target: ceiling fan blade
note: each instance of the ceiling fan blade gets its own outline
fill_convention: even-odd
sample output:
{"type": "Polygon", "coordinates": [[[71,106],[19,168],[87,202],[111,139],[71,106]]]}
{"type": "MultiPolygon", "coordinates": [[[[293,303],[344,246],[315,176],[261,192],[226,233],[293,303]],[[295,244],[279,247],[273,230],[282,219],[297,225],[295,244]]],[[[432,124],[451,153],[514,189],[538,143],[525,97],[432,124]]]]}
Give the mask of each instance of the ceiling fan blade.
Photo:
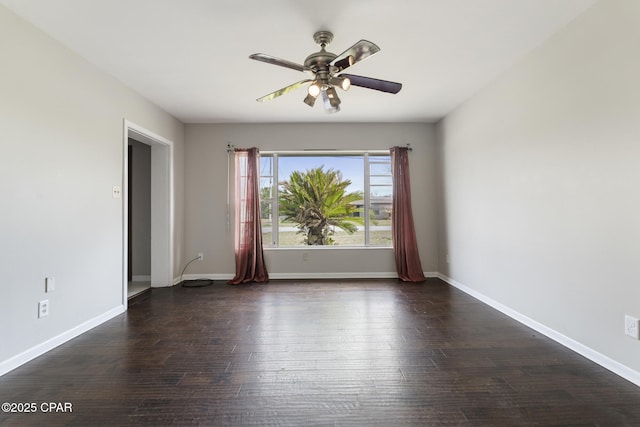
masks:
{"type": "Polygon", "coordinates": [[[292,69],[299,71],[312,71],[311,69],[303,65],[299,64],[286,60],[278,58],[268,55],[260,53],[256,53],[249,56],[249,58],[259,61],[292,69]]]}
{"type": "Polygon", "coordinates": [[[309,79],[307,79],[297,82],[266,95],[257,99],[258,102],[263,102],[268,101],[285,94],[294,90],[305,84],[314,81],[309,79]]]}
{"type": "Polygon", "coordinates": [[[339,55],[329,64],[338,68],[337,73],[349,67],[354,64],[363,60],[380,51],[380,48],[375,44],[366,40],[361,40],[339,55]]]}
{"type": "Polygon", "coordinates": [[[399,92],[402,88],[402,84],[394,82],[361,76],[348,74],[341,74],[340,77],[346,77],[350,79],[351,85],[356,86],[367,88],[389,93],[395,94],[399,92]]]}

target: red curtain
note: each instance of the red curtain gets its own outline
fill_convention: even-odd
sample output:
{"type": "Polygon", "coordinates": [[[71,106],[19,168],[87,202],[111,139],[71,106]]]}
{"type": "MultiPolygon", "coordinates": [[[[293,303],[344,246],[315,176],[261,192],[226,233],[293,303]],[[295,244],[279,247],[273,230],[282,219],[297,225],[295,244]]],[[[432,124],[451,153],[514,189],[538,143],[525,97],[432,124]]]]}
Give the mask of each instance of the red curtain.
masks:
{"type": "Polygon", "coordinates": [[[238,284],[250,282],[267,282],[269,278],[266,268],[263,253],[261,222],[260,217],[259,180],[259,153],[257,147],[247,149],[236,149],[235,156],[235,236],[235,252],[236,276],[227,284],[238,284]]]}
{"type": "Polygon", "coordinates": [[[392,147],[391,155],[393,187],[392,210],[392,230],[393,246],[398,276],[401,280],[411,282],[421,282],[425,280],[419,256],[412,212],[408,152],[408,147],[392,147]]]}

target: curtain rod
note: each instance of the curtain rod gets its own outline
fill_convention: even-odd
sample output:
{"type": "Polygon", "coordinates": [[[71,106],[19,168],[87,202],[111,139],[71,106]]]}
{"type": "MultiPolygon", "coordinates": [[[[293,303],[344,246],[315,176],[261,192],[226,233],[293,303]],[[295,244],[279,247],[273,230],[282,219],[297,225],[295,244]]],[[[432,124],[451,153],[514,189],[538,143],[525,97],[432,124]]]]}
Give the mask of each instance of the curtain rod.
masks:
{"type": "MultiPolygon", "coordinates": [[[[349,154],[361,154],[365,153],[376,154],[387,154],[390,150],[349,150],[327,149],[304,149],[300,150],[268,150],[260,151],[261,154],[282,154],[297,155],[320,154],[326,153],[327,154],[333,154],[335,153],[348,155],[349,154]]],[[[226,150],[228,154],[236,151],[235,146],[228,141],[226,150]]],[[[414,151],[409,142],[406,145],[408,151],[414,151]]]]}
{"type": "Polygon", "coordinates": [[[260,151],[260,154],[267,155],[277,154],[284,155],[314,156],[326,154],[334,156],[339,155],[360,155],[365,153],[383,155],[389,155],[389,150],[347,150],[325,149],[319,149],[315,150],[268,150],[260,151]]]}

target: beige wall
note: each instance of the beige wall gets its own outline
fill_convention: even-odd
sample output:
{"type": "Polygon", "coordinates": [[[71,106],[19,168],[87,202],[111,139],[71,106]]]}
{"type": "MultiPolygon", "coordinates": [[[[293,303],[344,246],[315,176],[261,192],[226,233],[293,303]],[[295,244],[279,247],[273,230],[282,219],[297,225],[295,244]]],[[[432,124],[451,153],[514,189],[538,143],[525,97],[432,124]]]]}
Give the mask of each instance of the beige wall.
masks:
{"type": "Polygon", "coordinates": [[[640,317],[640,190],[640,98],[638,41],[640,37],[640,2],[633,0],[601,1],[444,120],[438,126],[442,186],[439,237],[439,271],[457,283],[556,333],[561,340],[622,371],[631,367],[630,373],[640,385],[640,342],[624,336],[624,314],[640,317]]]}
{"type": "Polygon", "coordinates": [[[174,175],[176,190],[175,255],[180,257],[183,238],[182,192],[183,180],[183,124],[5,9],[0,6],[0,57],[2,61],[0,77],[0,179],[5,185],[0,201],[2,216],[0,227],[0,335],[0,373],[123,310],[123,199],[112,199],[112,186],[118,185],[124,188],[124,119],[128,120],[174,142],[174,175]],[[37,319],[37,302],[46,299],[50,301],[50,316],[37,319]],[[57,291],[45,294],[46,276],[55,276],[57,291]]]}
{"type": "MultiPolygon", "coordinates": [[[[227,177],[227,163],[226,146],[229,141],[237,147],[256,146],[262,150],[297,150],[307,148],[338,149],[387,149],[395,145],[411,144],[411,176],[414,192],[413,203],[419,247],[423,269],[427,272],[436,272],[437,265],[436,210],[436,159],[434,129],[431,124],[232,124],[186,125],[186,181],[185,200],[187,259],[195,257],[199,251],[204,253],[204,261],[191,263],[185,275],[203,275],[224,278],[233,276],[235,269],[233,254],[233,225],[228,232],[226,217],[227,177]]],[[[342,249],[308,248],[308,261],[302,261],[302,250],[274,249],[265,251],[267,266],[272,277],[382,277],[396,275],[391,249],[342,249]]]]}

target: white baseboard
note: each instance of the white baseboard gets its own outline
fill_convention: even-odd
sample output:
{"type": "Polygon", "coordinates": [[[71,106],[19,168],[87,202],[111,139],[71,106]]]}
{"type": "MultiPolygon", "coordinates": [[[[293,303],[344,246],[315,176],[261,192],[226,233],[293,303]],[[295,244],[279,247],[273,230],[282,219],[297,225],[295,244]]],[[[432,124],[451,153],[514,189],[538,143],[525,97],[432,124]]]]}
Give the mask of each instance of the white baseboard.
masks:
{"type": "Polygon", "coordinates": [[[270,279],[278,280],[279,279],[292,279],[296,280],[313,279],[325,280],[328,279],[364,279],[387,278],[397,278],[397,274],[394,272],[377,272],[373,273],[369,272],[351,272],[347,273],[345,272],[341,273],[335,272],[323,272],[321,273],[269,273],[270,279]]]}
{"type": "Polygon", "coordinates": [[[0,362],[0,376],[1,376],[45,353],[91,329],[101,324],[126,311],[125,305],[120,305],[71,329],[56,336],[25,351],[7,360],[0,362]]]}
{"type": "Polygon", "coordinates": [[[438,277],[452,286],[462,291],[519,322],[531,328],[592,361],[640,387],[640,373],[592,349],[512,309],[440,273],[438,277]]]}
{"type": "MultiPolygon", "coordinates": [[[[282,280],[293,279],[297,280],[310,279],[371,279],[394,278],[399,277],[395,271],[393,272],[334,272],[312,273],[269,273],[269,278],[275,280],[282,280]]],[[[201,279],[222,280],[227,281],[235,277],[231,274],[187,274],[183,276],[183,280],[194,280],[201,279]]],[[[430,278],[434,278],[439,277],[438,273],[434,272],[424,272],[425,277],[430,278]]],[[[175,283],[180,283],[179,277],[175,283]]]]}
{"type": "MultiPolygon", "coordinates": [[[[190,280],[208,279],[212,280],[225,281],[231,280],[234,276],[233,274],[185,274],[181,279],[185,281],[190,280]]],[[[177,278],[175,283],[177,284],[181,283],[180,278],[177,278]]]]}

